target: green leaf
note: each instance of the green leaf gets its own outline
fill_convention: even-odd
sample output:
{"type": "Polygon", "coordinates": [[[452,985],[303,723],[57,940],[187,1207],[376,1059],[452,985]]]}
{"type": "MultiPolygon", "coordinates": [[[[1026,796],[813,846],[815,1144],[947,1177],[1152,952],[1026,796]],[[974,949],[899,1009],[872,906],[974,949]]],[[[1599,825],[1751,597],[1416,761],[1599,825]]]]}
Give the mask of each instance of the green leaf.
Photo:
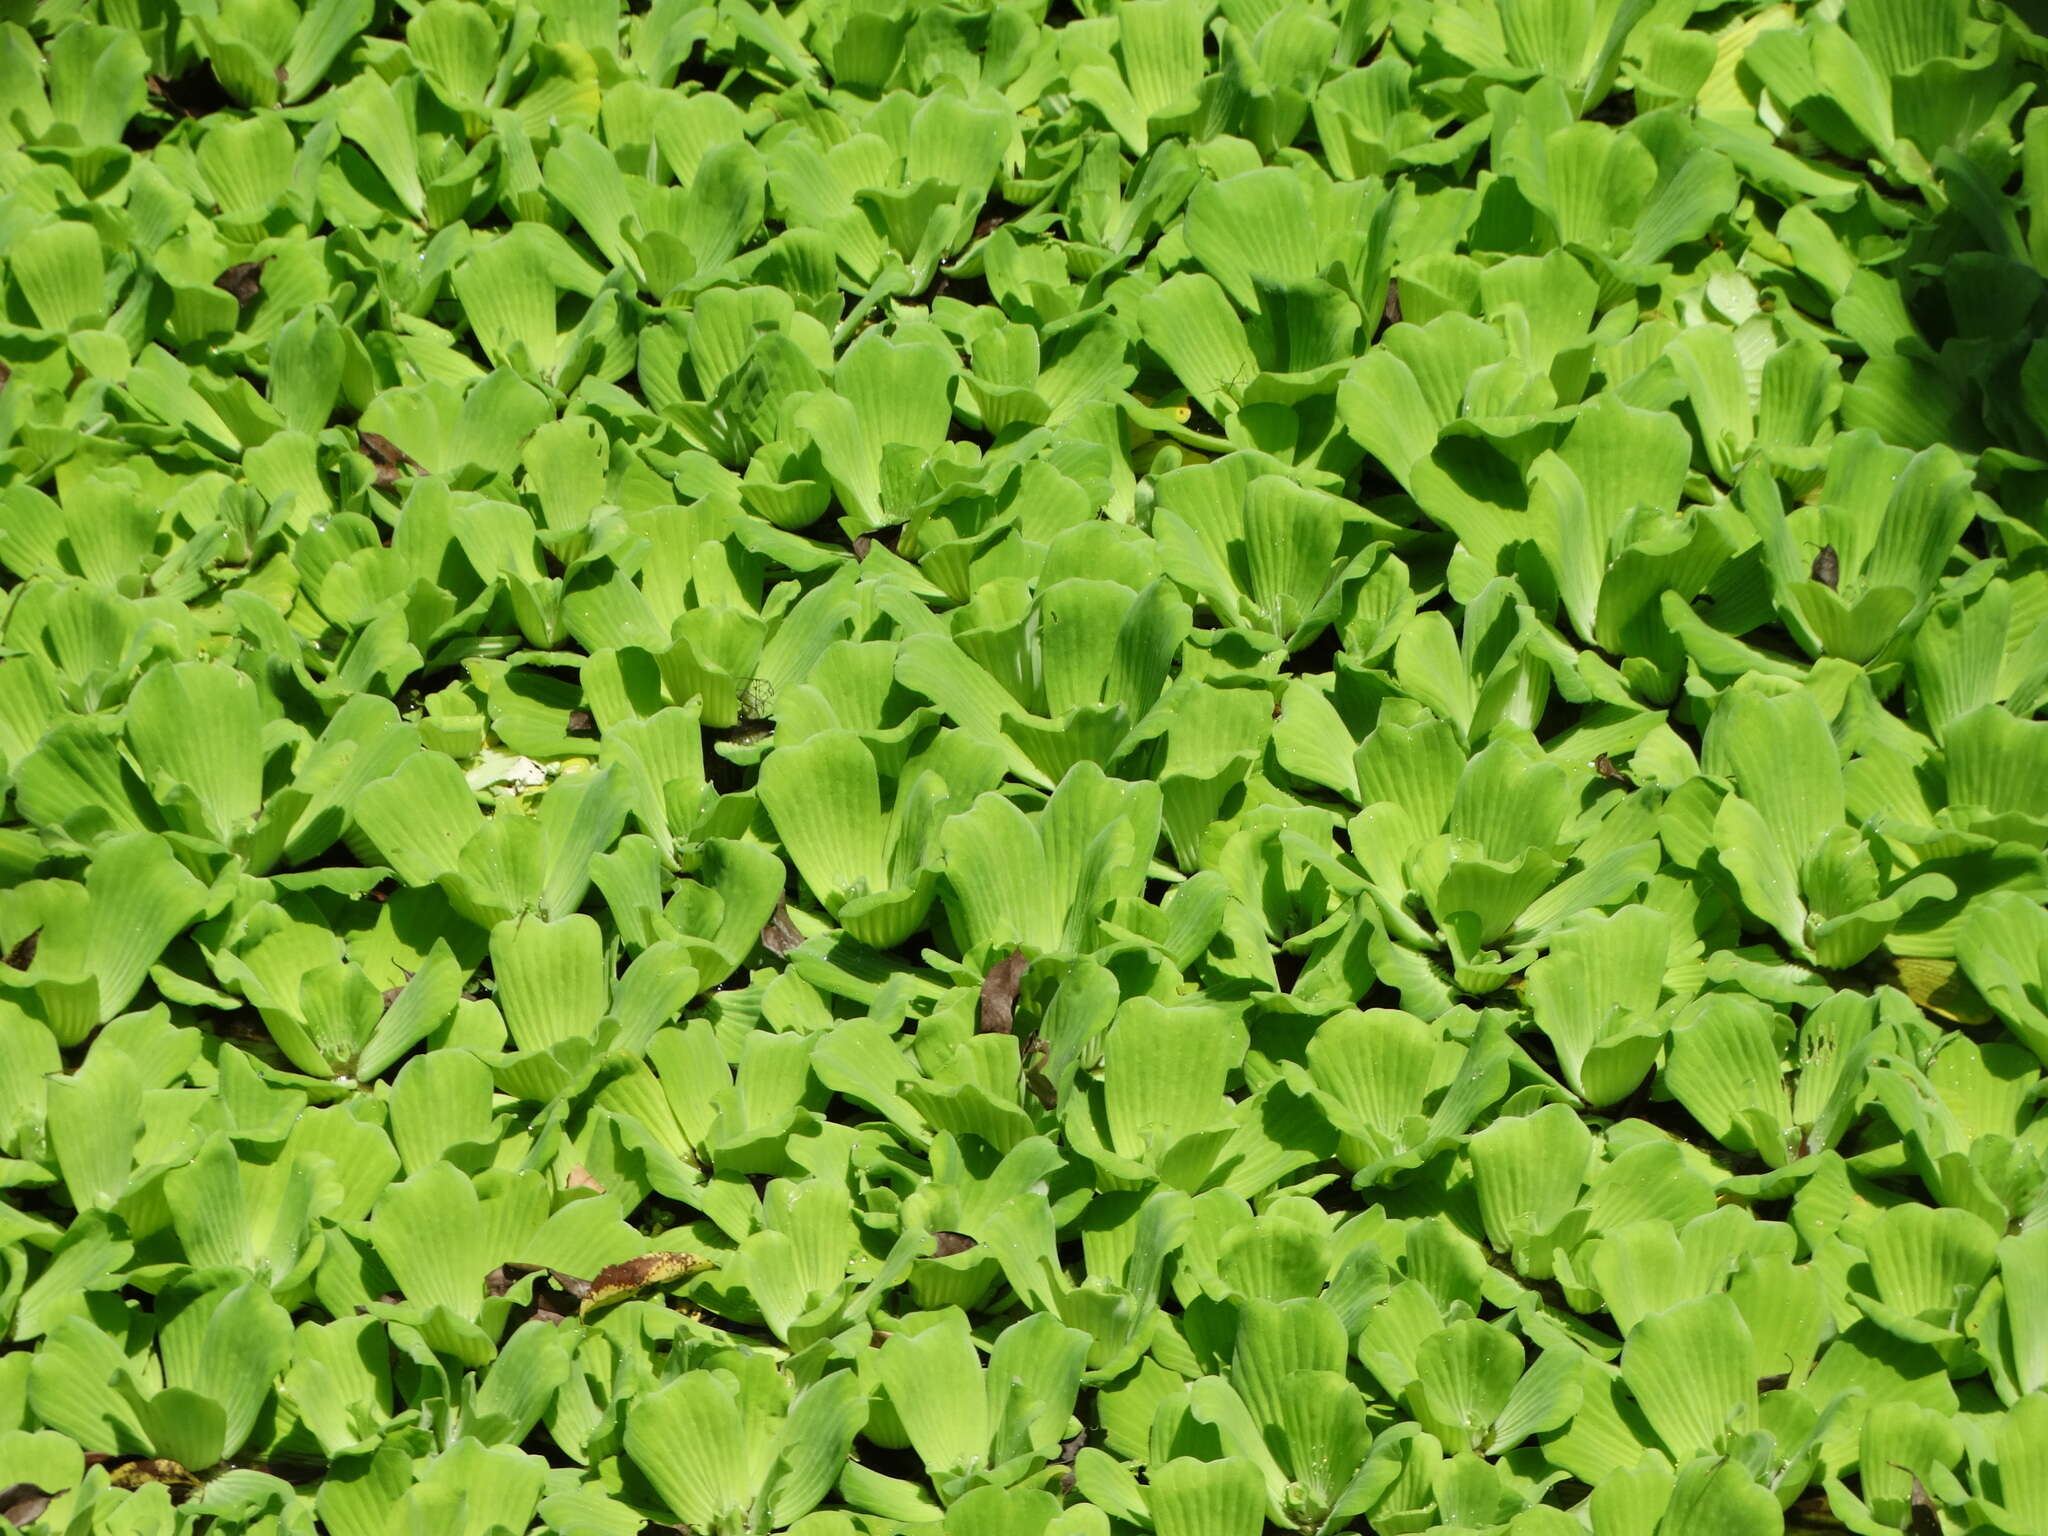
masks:
{"type": "Polygon", "coordinates": [[[1714,1453],[1733,1437],[1746,1431],[1756,1411],[1756,1381],[1750,1333],[1731,1299],[1715,1294],[1685,1301],[1642,1321],[1630,1332],[1622,1357],[1621,1376],[1665,1447],[1677,1458],[1714,1453]]]}

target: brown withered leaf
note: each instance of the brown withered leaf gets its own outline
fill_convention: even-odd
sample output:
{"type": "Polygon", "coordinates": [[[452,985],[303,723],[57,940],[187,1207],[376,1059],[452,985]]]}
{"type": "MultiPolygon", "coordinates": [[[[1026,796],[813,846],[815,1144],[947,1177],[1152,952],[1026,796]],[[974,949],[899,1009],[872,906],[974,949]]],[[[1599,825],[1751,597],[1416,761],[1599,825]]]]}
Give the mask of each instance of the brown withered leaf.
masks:
{"type": "Polygon", "coordinates": [[[1597,754],[1593,765],[1596,772],[1601,778],[1617,783],[1627,790],[1633,791],[1638,787],[1633,778],[1617,767],[1609,754],[1602,752],[1597,754]]]}
{"type": "Polygon", "coordinates": [[[167,1458],[139,1457],[122,1463],[111,1471],[109,1478],[111,1486],[128,1491],[134,1491],[151,1484],[161,1484],[166,1486],[174,1503],[180,1502],[201,1488],[201,1480],[179,1463],[167,1458]]]}
{"type": "Polygon", "coordinates": [[[1397,286],[1390,280],[1382,313],[1383,325],[1389,327],[1401,323],[1403,315],[1397,286]]]}
{"type": "Polygon", "coordinates": [[[492,1296],[501,1297],[510,1293],[518,1283],[530,1275],[537,1277],[529,1295],[532,1308],[530,1318],[551,1324],[560,1322],[575,1314],[582,1300],[590,1294],[591,1282],[546,1267],[510,1261],[491,1271],[487,1278],[487,1289],[492,1296]]]}
{"type": "Polygon", "coordinates": [[[779,897],[771,919],[763,928],[760,937],[762,946],[779,957],[787,955],[804,942],[804,937],[788,916],[785,899],[779,897]]]}
{"type": "Polygon", "coordinates": [[[17,1528],[24,1528],[41,1517],[55,1497],[55,1493],[21,1481],[0,1490],[0,1519],[17,1528]]]}
{"type": "Polygon", "coordinates": [[[1832,545],[1823,545],[1817,553],[1812,564],[1810,575],[1812,580],[1832,590],[1837,589],[1839,584],[1840,564],[1838,552],[1832,545]]]}
{"type": "Polygon", "coordinates": [[[1911,1487],[1909,1503],[1909,1530],[1912,1536],[1942,1536],[1942,1528],[1937,1505],[1918,1476],[1909,1472],[1911,1487]]]}
{"type": "Polygon", "coordinates": [[[27,935],[5,954],[4,963],[8,968],[18,971],[26,971],[33,965],[39,945],[40,928],[27,935]]]}
{"type": "Polygon", "coordinates": [[[1910,1484],[1908,1536],[1942,1536],[1939,1507],[1917,1474],[1910,1468],[1896,1461],[1888,1461],[1888,1466],[1907,1475],[1910,1484]]]}
{"type": "Polygon", "coordinates": [[[1065,1468],[1058,1481],[1058,1490],[1062,1496],[1072,1493],[1076,1486],[1076,1478],[1073,1467],[1079,1451],[1087,1445],[1087,1432],[1085,1428],[1061,1444],[1061,1452],[1055,1464],[1065,1468]]]}
{"type": "Polygon", "coordinates": [[[868,533],[857,534],[852,540],[851,549],[857,561],[864,561],[872,549],[878,545],[889,552],[896,552],[901,536],[901,526],[891,526],[868,533]]]}
{"type": "Polygon", "coordinates": [[[587,1189],[603,1194],[607,1187],[594,1178],[584,1166],[579,1164],[572,1166],[565,1177],[565,1187],[587,1189]]]}
{"type": "Polygon", "coordinates": [[[403,466],[420,467],[416,461],[390,440],[377,433],[359,430],[358,434],[360,449],[377,465],[376,483],[380,488],[396,484],[403,466]]]}
{"type": "Polygon", "coordinates": [[[569,711],[565,732],[572,736],[595,736],[597,732],[594,716],[588,709],[574,708],[569,711]]]}
{"type": "Polygon", "coordinates": [[[520,1281],[530,1275],[543,1275],[556,1283],[577,1287],[579,1296],[587,1286],[587,1282],[560,1274],[547,1266],[515,1261],[509,1261],[492,1270],[487,1277],[487,1287],[493,1296],[504,1296],[520,1281]]]}
{"type": "MultiPolygon", "coordinates": [[[[551,1268],[544,1268],[548,1283],[580,1302],[586,1299],[592,1294],[594,1282],[551,1268]]],[[[520,1270],[528,1266],[509,1266],[520,1270]]]]}
{"type": "Polygon", "coordinates": [[[1057,1089],[1043,1070],[1051,1054],[1050,1044],[1041,1036],[1034,1035],[1025,1042],[1022,1053],[1021,1074],[1025,1088],[1048,1111],[1057,1110],[1057,1089]]]}
{"type": "Polygon", "coordinates": [[[933,1233],[934,1245],[933,1258],[946,1258],[978,1247],[977,1241],[963,1233],[945,1230],[940,1230],[933,1233]]]}
{"type": "Polygon", "coordinates": [[[715,1267],[710,1261],[694,1255],[677,1252],[658,1252],[606,1267],[590,1280],[588,1292],[582,1299],[579,1313],[583,1315],[634,1296],[652,1287],[678,1282],[715,1267]]]}
{"type": "Polygon", "coordinates": [[[271,258],[267,256],[253,261],[235,264],[224,271],[215,279],[214,286],[232,295],[240,305],[246,306],[260,296],[262,290],[261,283],[263,268],[271,258]]]}
{"type": "Polygon", "coordinates": [[[980,990],[978,1028],[980,1033],[1009,1034],[1013,1031],[1015,1006],[1022,979],[1031,961],[1022,949],[1014,949],[987,972],[980,990]]]}
{"type": "Polygon", "coordinates": [[[0,389],[4,389],[12,376],[12,369],[4,363],[0,363],[0,389]]]}

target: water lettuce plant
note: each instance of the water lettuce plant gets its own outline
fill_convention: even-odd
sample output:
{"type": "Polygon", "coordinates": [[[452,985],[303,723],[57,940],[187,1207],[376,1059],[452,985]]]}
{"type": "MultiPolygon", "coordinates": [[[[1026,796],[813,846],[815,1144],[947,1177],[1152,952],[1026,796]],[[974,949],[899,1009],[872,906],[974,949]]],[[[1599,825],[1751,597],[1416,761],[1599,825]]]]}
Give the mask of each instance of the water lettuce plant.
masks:
{"type": "Polygon", "coordinates": [[[2048,1482],[2048,11],[2027,0],[0,0],[0,1526],[47,1536],[1267,1536],[2044,1535],[2048,1482]]]}

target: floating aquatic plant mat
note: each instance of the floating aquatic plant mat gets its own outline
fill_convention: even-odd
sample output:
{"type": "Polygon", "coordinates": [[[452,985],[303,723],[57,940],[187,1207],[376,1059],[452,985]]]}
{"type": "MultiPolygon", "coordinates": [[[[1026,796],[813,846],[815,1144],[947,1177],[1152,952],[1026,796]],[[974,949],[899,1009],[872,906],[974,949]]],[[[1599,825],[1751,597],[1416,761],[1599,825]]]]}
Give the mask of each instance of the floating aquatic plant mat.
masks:
{"type": "Polygon", "coordinates": [[[491,0],[0,0],[0,1519],[44,1536],[1249,1535],[1774,1536],[1788,1517],[1869,1536],[2048,1534],[2048,723],[2048,122],[2038,8],[1968,0],[1037,0],[491,0]]]}

